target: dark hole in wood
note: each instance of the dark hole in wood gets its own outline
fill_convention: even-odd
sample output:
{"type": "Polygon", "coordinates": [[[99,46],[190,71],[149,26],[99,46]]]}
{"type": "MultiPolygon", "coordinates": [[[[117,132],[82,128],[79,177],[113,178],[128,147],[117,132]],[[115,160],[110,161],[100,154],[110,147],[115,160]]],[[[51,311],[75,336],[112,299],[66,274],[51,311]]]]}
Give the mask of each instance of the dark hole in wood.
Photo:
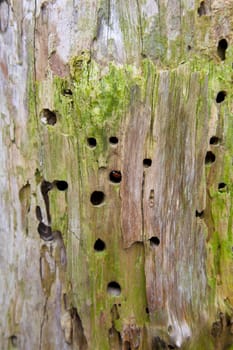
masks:
{"type": "Polygon", "coordinates": [[[221,321],[217,321],[213,323],[211,329],[211,335],[215,338],[219,337],[220,335],[221,337],[222,331],[222,325],[221,321]]]}
{"type": "Polygon", "coordinates": [[[148,167],[147,168],[151,166],[152,164],[152,160],[149,158],[145,158],[143,161],[143,163],[144,167],[148,167]]]}
{"type": "Polygon", "coordinates": [[[169,325],[168,328],[168,333],[171,333],[172,331],[172,325],[169,325]]]}
{"type": "Polygon", "coordinates": [[[52,232],[51,227],[47,225],[42,222],[40,222],[37,229],[41,239],[43,239],[45,241],[50,241],[54,239],[52,232]]]}
{"type": "Polygon", "coordinates": [[[115,145],[118,143],[118,138],[115,136],[111,136],[109,139],[110,144],[115,145]]]}
{"type": "Polygon", "coordinates": [[[209,151],[206,153],[205,162],[206,165],[210,165],[210,164],[214,163],[214,162],[216,158],[213,152],[209,151]]]}
{"type": "Polygon", "coordinates": [[[125,341],[124,344],[124,350],[131,350],[131,346],[129,341],[125,341]]]}
{"type": "Polygon", "coordinates": [[[213,145],[217,145],[221,142],[220,141],[219,137],[215,136],[212,136],[210,139],[210,144],[213,145]]]}
{"type": "Polygon", "coordinates": [[[48,194],[49,191],[53,188],[53,184],[51,182],[44,180],[41,182],[41,192],[43,196],[47,194],[48,194]]]}
{"type": "Polygon", "coordinates": [[[73,94],[71,90],[72,89],[63,89],[62,94],[65,96],[72,96],[73,94]]]}
{"type": "Polygon", "coordinates": [[[166,342],[162,339],[159,337],[157,336],[153,338],[152,341],[152,350],[156,350],[165,349],[167,348],[167,346],[166,342]]]}
{"type": "Polygon", "coordinates": [[[191,45],[188,45],[187,48],[188,52],[189,51],[192,49],[191,45]]]}
{"type": "Polygon", "coordinates": [[[41,209],[39,206],[36,206],[36,216],[38,221],[41,222],[43,221],[41,209]]]}
{"type": "Polygon", "coordinates": [[[63,297],[64,308],[67,309],[67,294],[65,293],[64,292],[63,297]]]}
{"type": "Polygon", "coordinates": [[[107,287],[107,291],[108,293],[109,294],[113,296],[119,296],[121,293],[121,288],[119,284],[117,282],[113,281],[109,283],[107,287]]]}
{"type": "Polygon", "coordinates": [[[122,176],[120,171],[118,170],[114,170],[110,172],[109,177],[110,181],[114,183],[120,183],[122,179],[122,176]]]}
{"type": "Polygon", "coordinates": [[[9,337],[12,346],[15,347],[17,347],[18,343],[18,340],[16,335],[12,335],[11,337],[10,335],[10,339],[9,337]]]}
{"type": "Polygon", "coordinates": [[[40,112],[41,120],[42,122],[49,125],[55,125],[57,121],[57,118],[56,113],[48,109],[43,109],[41,113],[40,112]]]}
{"type": "Polygon", "coordinates": [[[149,308],[147,306],[145,310],[148,315],[149,313],[149,308]]]}
{"type": "Polygon", "coordinates": [[[168,349],[175,349],[176,347],[170,344],[168,345],[168,349]]]}
{"type": "Polygon", "coordinates": [[[200,218],[204,218],[204,210],[200,211],[200,212],[196,210],[195,215],[195,216],[200,218]]]}
{"type": "Polygon", "coordinates": [[[89,147],[94,148],[96,147],[97,143],[96,139],[93,137],[89,137],[88,139],[87,137],[87,142],[89,146],[89,147]]]}
{"type": "Polygon", "coordinates": [[[83,325],[82,323],[82,319],[81,319],[77,309],[76,308],[72,308],[70,311],[70,312],[72,319],[72,339],[75,343],[80,345],[78,348],[81,350],[87,350],[88,346],[86,337],[84,331],[83,325]]]}
{"type": "Polygon", "coordinates": [[[122,341],[120,332],[118,332],[115,328],[113,324],[112,326],[108,332],[110,349],[122,349],[122,341]]]}
{"type": "Polygon", "coordinates": [[[216,97],[216,102],[219,103],[223,102],[224,101],[227,94],[226,91],[222,91],[218,92],[218,93],[216,97]]]}
{"type": "Polygon", "coordinates": [[[98,252],[104,251],[106,247],[105,242],[100,239],[97,239],[95,242],[94,246],[94,250],[98,252]]]}
{"type": "Polygon", "coordinates": [[[60,191],[64,191],[68,189],[68,183],[66,181],[62,180],[57,180],[55,183],[58,190],[60,191]]]}
{"type": "Polygon", "coordinates": [[[101,191],[94,191],[91,195],[90,200],[92,204],[96,206],[101,204],[102,203],[103,203],[105,196],[103,192],[101,191]]]}
{"type": "Polygon", "coordinates": [[[150,238],[150,245],[151,247],[158,246],[160,243],[160,239],[158,237],[154,236],[150,238]]]}
{"type": "Polygon", "coordinates": [[[221,60],[225,60],[226,51],[228,47],[228,43],[226,39],[221,39],[218,43],[217,51],[218,55],[221,59],[221,60]]]}
{"type": "Polygon", "coordinates": [[[227,188],[227,187],[226,183],[221,182],[221,183],[218,184],[218,191],[221,192],[226,192],[227,188]]]}
{"type": "Polygon", "coordinates": [[[202,16],[207,14],[207,11],[205,1],[201,1],[200,5],[198,9],[198,11],[197,11],[199,16],[202,16]]]}

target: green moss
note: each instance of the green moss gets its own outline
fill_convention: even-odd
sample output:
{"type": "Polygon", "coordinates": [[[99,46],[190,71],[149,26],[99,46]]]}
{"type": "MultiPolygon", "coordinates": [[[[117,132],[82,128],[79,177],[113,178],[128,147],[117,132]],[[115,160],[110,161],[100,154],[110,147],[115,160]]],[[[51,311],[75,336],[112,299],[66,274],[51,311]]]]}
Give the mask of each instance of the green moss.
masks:
{"type": "MultiPolygon", "coordinates": [[[[31,85],[29,95],[31,115],[29,126],[30,139],[46,144],[50,157],[45,163],[45,173],[48,180],[60,179],[69,180],[74,188],[79,188],[76,201],[71,203],[73,211],[80,215],[80,240],[75,248],[70,244],[71,239],[68,235],[68,212],[66,195],[57,191],[53,192],[50,198],[53,229],[61,230],[68,248],[67,253],[72,261],[69,273],[73,284],[73,302],[81,312],[89,312],[93,339],[92,347],[97,348],[100,343],[102,349],[109,349],[108,340],[108,330],[112,325],[110,310],[114,304],[122,304],[119,308],[120,318],[114,321],[115,328],[122,332],[123,325],[131,317],[135,319],[137,324],[143,327],[149,319],[145,312],[146,300],[143,247],[133,247],[126,251],[122,249],[121,225],[115,222],[109,225],[109,232],[101,232],[100,228],[107,213],[105,206],[99,208],[94,212],[89,199],[94,185],[99,186],[98,174],[100,168],[108,168],[109,144],[108,137],[119,133],[136,94],[138,102],[147,103],[151,106],[151,130],[152,130],[158,98],[159,75],[155,64],[150,59],[143,59],[141,67],[137,69],[132,66],[117,66],[112,63],[103,69],[92,59],[87,51],[79,56],[72,59],[70,63],[70,77],[66,78],[54,77],[53,84],[54,109],[58,116],[58,123],[54,126],[38,126],[35,110],[35,89],[31,85]],[[118,298],[107,295],[107,283],[114,279],[121,284],[122,292],[118,298]],[[92,247],[100,232],[108,242],[107,250],[97,254],[92,247]],[[88,147],[86,140],[89,136],[97,138],[97,145],[95,149],[88,147]],[[64,94],[65,89],[70,89],[73,94],[64,94]],[[66,150],[65,158],[60,158],[66,150]],[[40,129],[40,138],[36,133],[40,129]]],[[[171,92],[175,90],[171,108],[176,113],[180,98],[177,87],[183,84],[182,79],[190,79],[191,73],[199,75],[201,92],[205,93],[205,86],[208,76],[209,96],[205,106],[203,96],[199,97],[196,110],[197,146],[201,141],[204,113],[208,113],[219,89],[227,89],[227,98],[219,112],[226,125],[224,144],[225,155],[222,162],[223,171],[213,175],[212,167],[208,168],[209,190],[212,199],[211,208],[215,230],[208,244],[208,282],[211,289],[209,296],[211,306],[215,301],[215,292],[222,297],[217,280],[219,274],[222,279],[222,286],[228,292],[233,281],[230,276],[232,236],[232,166],[233,148],[232,144],[233,126],[232,115],[229,111],[230,101],[232,99],[230,49],[229,56],[224,64],[217,64],[207,58],[193,57],[184,67],[184,74],[180,74],[176,69],[171,71],[169,83],[171,92]],[[217,184],[220,180],[228,183],[228,193],[217,192],[217,184]],[[228,224],[225,233],[222,228],[223,222],[228,224]],[[230,211],[225,211],[227,202],[230,211]]],[[[119,197],[119,187],[113,186],[111,194],[116,211],[120,208],[119,197]]],[[[185,46],[178,37],[171,47],[172,56],[177,53],[177,60],[184,57],[177,52],[181,49],[175,47],[177,42],[183,46],[182,51],[185,56],[185,46]]],[[[157,47],[160,55],[167,50],[166,43],[161,34],[161,46],[157,47]]],[[[176,119],[170,118],[170,130],[174,130],[176,119]]],[[[206,347],[206,335],[197,342],[206,347]]],[[[151,150],[155,142],[151,135],[151,150]]],[[[38,85],[36,94],[44,87],[38,85]]],[[[175,66],[177,61],[174,62],[167,65],[175,66]]],[[[184,98],[188,101],[188,96],[184,94],[184,98]]],[[[179,118],[185,118],[184,112],[179,118]]],[[[207,219],[206,225],[210,225],[207,219]]]]}

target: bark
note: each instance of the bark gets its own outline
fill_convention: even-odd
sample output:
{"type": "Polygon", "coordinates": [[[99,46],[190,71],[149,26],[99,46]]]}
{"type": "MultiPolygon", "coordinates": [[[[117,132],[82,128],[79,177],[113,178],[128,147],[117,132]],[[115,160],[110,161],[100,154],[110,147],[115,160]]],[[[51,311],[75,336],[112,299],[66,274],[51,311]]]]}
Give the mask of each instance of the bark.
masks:
{"type": "Polygon", "coordinates": [[[232,140],[233,124],[232,103],[233,5],[231,0],[170,0],[72,0],[31,1],[0,0],[0,99],[1,103],[0,136],[1,153],[0,160],[0,230],[1,234],[0,255],[0,349],[44,350],[53,349],[105,350],[196,349],[233,349],[233,242],[232,233],[233,197],[232,140]]]}

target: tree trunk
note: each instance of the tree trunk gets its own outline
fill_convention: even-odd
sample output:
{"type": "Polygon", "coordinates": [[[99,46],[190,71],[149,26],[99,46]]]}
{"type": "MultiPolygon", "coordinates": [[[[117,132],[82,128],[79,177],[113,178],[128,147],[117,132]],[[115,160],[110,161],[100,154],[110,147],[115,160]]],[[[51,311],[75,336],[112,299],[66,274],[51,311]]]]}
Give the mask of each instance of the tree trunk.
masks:
{"type": "Polygon", "coordinates": [[[40,350],[78,349],[83,350],[133,350],[168,349],[213,350],[233,349],[233,239],[232,235],[233,215],[233,121],[232,104],[233,4],[231,0],[74,0],[0,0],[0,99],[1,103],[0,134],[1,153],[0,162],[0,225],[1,233],[0,256],[0,341],[1,349],[40,350]]]}

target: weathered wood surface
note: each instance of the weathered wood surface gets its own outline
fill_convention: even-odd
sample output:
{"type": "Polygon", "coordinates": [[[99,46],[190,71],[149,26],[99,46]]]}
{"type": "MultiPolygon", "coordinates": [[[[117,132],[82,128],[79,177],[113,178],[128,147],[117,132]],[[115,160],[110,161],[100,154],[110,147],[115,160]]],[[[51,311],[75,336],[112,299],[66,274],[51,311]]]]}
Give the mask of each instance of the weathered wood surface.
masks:
{"type": "Polygon", "coordinates": [[[83,350],[124,349],[231,349],[233,345],[232,180],[233,139],[232,78],[233,1],[143,0],[96,1],[84,0],[31,1],[1,0],[0,5],[0,97],[1,104],[0,133],[1,154],[0,161],[0,230],[1,234],[0,255],[0,349],[79,349],[83,350]],[[104,193],[103,203],[100,196],[90,197],[95,190],[104,193]],[[117,137],[118,143],[111,143],[109,137],[117,137]],[[108,177],[113,170],[113,181],[108,177]]]}

